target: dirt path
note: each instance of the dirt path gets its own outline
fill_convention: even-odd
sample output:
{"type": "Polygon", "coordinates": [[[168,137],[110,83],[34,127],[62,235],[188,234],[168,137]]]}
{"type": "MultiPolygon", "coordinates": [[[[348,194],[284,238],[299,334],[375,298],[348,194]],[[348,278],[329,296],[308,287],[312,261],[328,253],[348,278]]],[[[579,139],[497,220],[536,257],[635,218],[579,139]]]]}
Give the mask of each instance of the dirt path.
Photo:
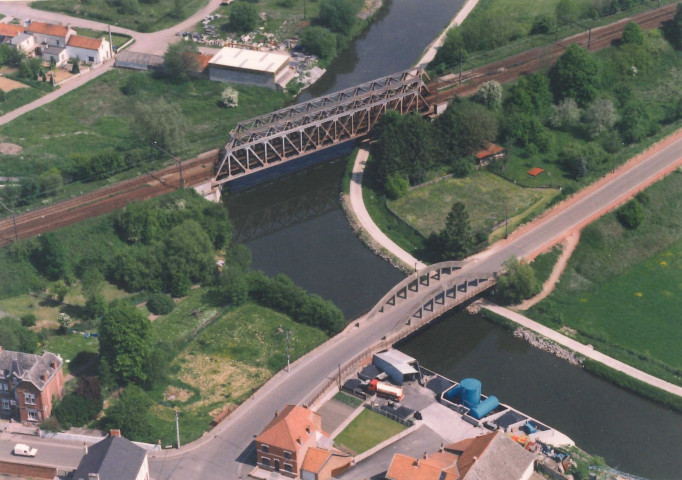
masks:
{"type": "Polygon", "coordinates": [[[580,232],[576,231],[566,237],[561,244],[563,248],[562,252],[557,261],[549,277],[543,285],[542,291],[533,297],[525,300],[520,304],[514,307],[515,310],[525,311],[547,297],[554,289],[561,275],[565,269],[572,254],[579,242],[580,232]]]}

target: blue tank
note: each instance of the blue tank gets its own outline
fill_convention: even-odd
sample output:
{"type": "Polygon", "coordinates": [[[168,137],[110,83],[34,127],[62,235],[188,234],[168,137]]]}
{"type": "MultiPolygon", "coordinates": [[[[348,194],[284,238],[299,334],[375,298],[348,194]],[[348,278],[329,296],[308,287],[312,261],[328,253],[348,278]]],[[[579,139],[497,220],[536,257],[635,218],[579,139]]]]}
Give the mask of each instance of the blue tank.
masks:
{"type": "Polygon", "coordinates": [[[472,378],[465,378],[459,383],[462,389],[461,398],[461,403],[467,407],[471,408],[479,404],[481,395],[481,383],[479,380],[472,378]]]}
{"type": "Polygon", "coordinates": [[[479,420],[484,417],[489,413],[497,408],[499,404],[499,400],[494,396],[487,397],[487,399],[470,409],[470,415],[475,418],[479,420]]]}
{"type": "Polygon", "coordinates": [[[462,387],[458,385],[458,386],[453,387],[444,393],[444,398],[452,402],[455,402],[456,397],[458,397],[462,391],[462,387]]]}

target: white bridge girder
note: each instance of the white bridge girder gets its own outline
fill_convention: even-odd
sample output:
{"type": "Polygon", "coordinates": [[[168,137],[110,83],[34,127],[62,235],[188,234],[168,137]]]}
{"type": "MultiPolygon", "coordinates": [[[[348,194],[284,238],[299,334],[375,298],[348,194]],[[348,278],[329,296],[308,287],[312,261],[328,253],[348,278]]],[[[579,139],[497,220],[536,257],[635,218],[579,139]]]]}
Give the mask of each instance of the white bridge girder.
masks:
{"type": "Polygon", "coordinates": [[[240,123],[231,133],[230,142],[220,151],[213,184],[218,185],[261,169],[267,168],[340,143],[368,134],[387,110],[395,110],[402,113],[428,110],[429,106],[422,95],[424,71],[416,68],[401,72],[323,97],[290,107],[240,123]]]}

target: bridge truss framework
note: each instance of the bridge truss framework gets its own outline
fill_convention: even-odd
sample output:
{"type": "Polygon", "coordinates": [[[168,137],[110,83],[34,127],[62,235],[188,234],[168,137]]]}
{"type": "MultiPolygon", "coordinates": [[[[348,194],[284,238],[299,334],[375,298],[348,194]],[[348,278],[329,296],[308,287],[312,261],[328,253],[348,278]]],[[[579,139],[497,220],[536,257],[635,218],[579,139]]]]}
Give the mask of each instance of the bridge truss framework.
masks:
{"type": "Polygon", "coordinates": [[[325,148],[364,136],[373,128],[386,111],[395,110],[403,114],[415,111],[426,113],[431,108],[424,97],[424,69],[413,68],[261,116],[239,123],[231,133],[229,141],[219,153],[213,184],[219,185],[252,172],[277,165],[325,148]]]}

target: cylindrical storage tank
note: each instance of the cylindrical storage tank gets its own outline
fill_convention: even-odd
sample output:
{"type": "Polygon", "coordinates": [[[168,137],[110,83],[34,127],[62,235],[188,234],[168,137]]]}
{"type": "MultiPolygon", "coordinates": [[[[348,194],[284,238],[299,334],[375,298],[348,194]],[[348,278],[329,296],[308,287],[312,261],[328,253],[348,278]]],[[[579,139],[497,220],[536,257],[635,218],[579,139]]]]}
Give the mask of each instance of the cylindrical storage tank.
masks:
{"type": "Polygon", "coordinates": [[[464,405],[470,408],[476,405],[480,402],[481,392],[481,383],[479,380],[472,378],[464,378],[460,383],[461,388],[462,386],[461,398],[464,405]]]}
{"type": "Polygon", "coordinates": [[[492,395],[476,406],[470,409],[470,415],[479,420],[486,416],[489,413],[494,410],[498,407],[499,403],[498,399],[492,395]]]}
{"type": "Polygon", "coordinates": [[[456,397],[461,394],[461,386],[455,386],[445,392],[444,397],[446,399],[452,402],[454,402],[456,397]]]}

